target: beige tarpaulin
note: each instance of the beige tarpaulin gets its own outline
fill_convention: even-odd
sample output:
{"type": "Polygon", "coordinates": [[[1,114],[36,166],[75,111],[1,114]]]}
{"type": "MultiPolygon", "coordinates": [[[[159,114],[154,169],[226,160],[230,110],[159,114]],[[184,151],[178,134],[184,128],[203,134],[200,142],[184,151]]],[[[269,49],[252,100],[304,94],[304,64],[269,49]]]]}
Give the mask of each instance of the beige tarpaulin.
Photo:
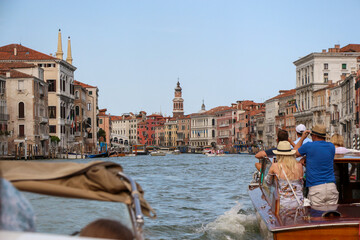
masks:
{"type": "MultiPolygon", "coordinates": [[[[76,198],[80,198],[107,201],[123,202],[128,205],[132,205],[131,190],[131,184],[116,176],[117,172],[122,171],[122,167],[118,164],[111,162],[94,162],[88,163],[58,162],[54,163],[44,162],[12,161],[0,161],[0,169],[2,177],[12,182],[13,185],[20,190],[49,195],[76,198]]],[[[144,215],[151,217],[155,217],[155,212],[143,197],[144,192],[139,184],[137,184],[142,208],[144,215]]]]}

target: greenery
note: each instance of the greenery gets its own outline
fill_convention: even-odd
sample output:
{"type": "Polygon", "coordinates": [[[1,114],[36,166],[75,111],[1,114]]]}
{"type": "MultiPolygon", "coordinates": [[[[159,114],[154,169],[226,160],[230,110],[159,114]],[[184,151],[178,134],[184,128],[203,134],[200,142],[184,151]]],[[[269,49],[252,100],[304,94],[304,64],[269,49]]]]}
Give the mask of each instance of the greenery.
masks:
{"type": "Polygon", "coordinates": [[[97,134],[97,136],[99,140],[100,143],[100,139],[102,136],[104,140],[102,141],[106,142],[106,132],[101,128],[100,128],[97,134]]]}
{"type": "Polygon", "coordinates": [[[60,139],[56,136],[50,136],[51,142],[55,142],[56,143],[60,142],[60,139]]]}

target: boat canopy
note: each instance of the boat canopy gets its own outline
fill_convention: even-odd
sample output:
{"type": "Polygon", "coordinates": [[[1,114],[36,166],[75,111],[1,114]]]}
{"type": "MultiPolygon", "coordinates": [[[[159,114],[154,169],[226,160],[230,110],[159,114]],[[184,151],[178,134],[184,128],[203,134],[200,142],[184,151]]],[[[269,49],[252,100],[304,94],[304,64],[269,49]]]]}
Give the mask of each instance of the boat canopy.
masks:
{"type": "Polygon", "coordinates": [[[18,190],[48,195],[73,198],[78,198],[105,201],[121,202],[130,206],[133,205],[132,195],[138,193],[141,205],[142,211],[145,215],[152,218],[156,217],[156,213],[147,202],[144,198],[144,192],[139,184],[136,183],[137,189],[136,193],[132,192],[131,184],[119,175],[118,173],[123,171],[121,165],[111,162],[96,161],[89,163],[59,162],[54,163],[44,162],[12,161],[0,161],[0,175],[12,183],[18,190]]]}

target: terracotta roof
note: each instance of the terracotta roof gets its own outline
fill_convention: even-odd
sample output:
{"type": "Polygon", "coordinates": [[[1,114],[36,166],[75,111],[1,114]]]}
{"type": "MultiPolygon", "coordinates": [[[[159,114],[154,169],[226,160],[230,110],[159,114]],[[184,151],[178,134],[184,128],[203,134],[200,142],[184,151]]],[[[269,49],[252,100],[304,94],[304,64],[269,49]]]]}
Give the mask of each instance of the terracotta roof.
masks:
{"type": "Polygon", "coordinates": [[[96,86],[92,86],[78,81],[76,80],[74,80],[74,85],[79,85],[85,88],[98,88],[96,86]]]}
{"type": "Polygon", "coordinates": [[[110,119],[112,121],[118,121],[123,119],[123,117],[121,116],[111,116],[110,119]]]}
{"type": "Polygon", "coordinates": [[[296,90],[294,89],[290,89],[292,90],[282,90],[279,92],[283,91],[283,93],[281,93],[278,95],[274,97],[267,100],[267,101],[275,99],[279,99],[284,97],[288,97],[289,96],[294,95],[296,94],[296,90]]]}
{"type": "Polygon", "coordinates": [[[265,109],[257,109],[259,110],[254,110],[250,111],[250,116],[252,116],[256,115],[260,113],[264,113],[265,111],[265,109]]]}
{"type": "Polygon", "coordinates": [[[360,44],[349,44],[345,46],[340,49],[340,52],[360,52],[360,44]]]}
{"type": "Polygon", "coordinates": [[[0,60],[54,60],[58,58],[56,58],[51,56],[34,50],[18,44],[11,44],[4,46],[0,47],[0,60]],[[16,56],[15,53],[15,48],[16,50],[16,56]]]}
{"type": "Polygon", "coordinates": [[[224,106],[219,106],[214,108],[213,108],[203,113],[200,113],[200,115],[214,114],[214,113],[218,112],[232,109],[232,107],[224,106]]]}
{"type": "Polygon", "coordinates": [[[156,114],[153,114],[148,116],[146,117],[164,117],[162,115],[156,114]]]}
{"type": "Polygon", "coordinates": [[[9,72],[10,72],[10,78],[34,78],[34,76],[29,75],[15,70],[9,69],[11,70],[7,69],[7,70],[0,69],[0,74],[6,76],[6,73],[9,72]]]}
{"type": "Polygon", "coordinates": [[[37,66],[33,64],[30,64],[22,62],[0,62],[0,69],[5,69],[22,68],[33,68],[37,66]]]}

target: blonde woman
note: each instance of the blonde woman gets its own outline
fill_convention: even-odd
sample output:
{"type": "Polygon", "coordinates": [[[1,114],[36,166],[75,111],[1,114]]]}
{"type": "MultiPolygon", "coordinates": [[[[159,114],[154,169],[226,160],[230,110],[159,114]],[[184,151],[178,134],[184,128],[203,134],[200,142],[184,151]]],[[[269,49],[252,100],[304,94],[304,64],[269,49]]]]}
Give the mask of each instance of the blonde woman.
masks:
{"type": "Polygon", "coordinates": [[[274,154],[276,154],[277,162],[272,164],[269,170],[269,172],[266,178],[267,183],[271,183],[273,177],[277,177],[279,185],[280,208],[295,208],[303,205],[303,167],[301,163],[297,162],[295,156],[296,150],[292,150],[290,143],[287,141],[280,141],[277,147],[277,150],[273,150],[274,154]]]}

